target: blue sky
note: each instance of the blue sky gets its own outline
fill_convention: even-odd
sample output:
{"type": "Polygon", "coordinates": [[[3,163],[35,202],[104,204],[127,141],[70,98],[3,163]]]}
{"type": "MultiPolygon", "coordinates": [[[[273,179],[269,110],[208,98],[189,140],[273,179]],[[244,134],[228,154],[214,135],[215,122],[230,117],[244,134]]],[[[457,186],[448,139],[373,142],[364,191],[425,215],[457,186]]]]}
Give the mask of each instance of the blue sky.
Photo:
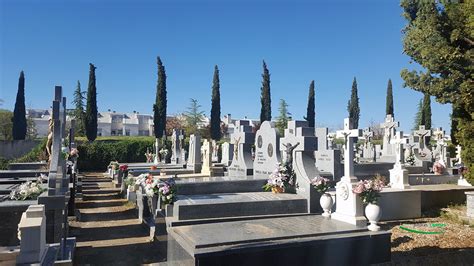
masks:
{"type": "MultiPolygon", "coordinates": [[[[13,109],[16,94],[19,72],[25,70],[27,108],[49,108],[55,85],[62,85],[67,97],[71,99],[77,80],[81,81],[83,90],[87,89],[89,61],[96,65],[99,112],[111,109],[120,112],[138,111],[152,114],[152,105],[155,98],[157,77],[156,56],[161,56],[167,70],[168,113],[175,114],[184,111],[189,104],[189,98],[196,98],[209,115],[213,69],[216,64],[220,67],[222,114],[231,113],[233,117],[259,118],[260,108],[260,89],[263,58],[267,63],[271,74],[272,111],[276,118],[279,99],[286,99],[294,119],[301,119],[305,115],[309,82],[314,79],[316,86],[316,124],[335,128],[342,125],[354,75],[358,82],[361,112],[360,126],[365,127],[372,121],[380,122],[384,119],[387,79],[392,78],[394,90],[395,115],[403,130],[408,131],[411,127],[421,93],[402,87],[401,68],[413,68],[409,58],[402,53],[402,29],[405,23],[398,1],[328,1],[131,1],[44,1],[0,0],[0,98],[4,100],[2,108],[13,109]]],[[[439,105],[432,99],[433,125],[449,129],[450,105],[439,105]]]]}

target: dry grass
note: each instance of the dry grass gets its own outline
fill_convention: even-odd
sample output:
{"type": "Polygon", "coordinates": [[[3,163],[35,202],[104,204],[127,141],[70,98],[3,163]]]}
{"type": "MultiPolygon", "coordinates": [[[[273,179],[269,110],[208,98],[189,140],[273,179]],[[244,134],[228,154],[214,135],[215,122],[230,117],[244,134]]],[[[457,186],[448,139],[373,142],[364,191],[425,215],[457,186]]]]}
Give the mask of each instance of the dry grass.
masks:
{"type": "Polygon", "coordinates": [[[465,217],[466,209],[466,205],[457,205],[438,210],[434,210],[426,213],[423,218],[415,219],[407,221],[390,223],[386,224],[386,229],[391,230],[392,234],[392,263],[405,265],[407,264],[420,263],[424,265],[442,265],[449,262],[446,258],[457,256],[461,256],[462,265],[467,260],[470,265],[474,265],[474,260],[472,260],[474,255],[474,221],[470,221],[465,217]],[[442,233],[436,234],[426,234],[410,232],[400,228],[401,224],[407,227],[417,229],[421,231],[442,231],[442,233]],[[440,228],[430,228],[429,224],[445,224],[445,226],[440,228]]]}

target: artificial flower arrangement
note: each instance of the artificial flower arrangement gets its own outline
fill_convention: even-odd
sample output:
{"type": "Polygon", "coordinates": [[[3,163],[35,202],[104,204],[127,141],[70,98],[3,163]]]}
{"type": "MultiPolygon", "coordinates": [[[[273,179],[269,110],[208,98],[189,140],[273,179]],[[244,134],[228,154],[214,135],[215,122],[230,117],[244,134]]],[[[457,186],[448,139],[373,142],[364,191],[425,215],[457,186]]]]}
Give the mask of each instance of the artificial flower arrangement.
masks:
{"type": "Polygon", "coordinates": [[[135,191],[136,184],[136,180],[137,180],[134,176],[130,175],[129,175],[124,179],[124,183],[128,190],[133,191],[135,191]]]}
{"type": "Polygon", "coordinates": [[[317,191],[318,192],[322,194],[326,193],[329,188],[331,187],[329,183],[330,180],[326,178],[320,177],[322,176],[317,176],[311,180],[311,184],[317,191]]]}
{"type": "Polygon", "coordinates": [[[439,175],[443,174],[445,170],[445,166],[438,161],[434,163],[433,168],[433,172],[438,175],[439,175]]]}
{"type": "Polygon", "coordinates": [[[271,173],[267,182],[263,187],[264,191],[271,191],[275,193],[281,193],[289,190],[290,189],[295,187],[295,179],[296,175],[291,167],[284,164],[279,163],[274,171],[271,173]]]}
{"type": "Polygon", "coordinates": [[[162,148],[159,152],[161,156],[167,157],[165,156],[167,156],[169,152],[168,149],[166,149],[162,148]]]}
{"type": "Polygon", "coordinates": [[[79,152],[77,148],[72,148],[69,153],[69,160],[78,158],[79,156],[79,152]]]}
{"type": "Polygon", "coordinates": [[[20,186],[10,192],[10,199],[15,200],[34,200],[45,191],[48,190],[42,186],[42,181],[43,175],[42,175],[35,181],[28,181],[24,183],[23,182],[20,186]]]}
{"type": "Polygon", "coordinates": [[[363,180],[359,181],[352,191],[360,196],[364,204],[376,204],[377,202],[378,197],[380,197],[380,192],[383,188],[385,186],[383,180],[382,180],[378,178],[374,178],[376,179],[363,180]]]}
{"type": "Polygon", "coordinates": [[[157,178],[155,178],[150,174],[142,174],[137,177],[135,184],[143,186],[147,196],[152,197],[157,194],[160,197],[163,204],[172,204],[176,199],[176,195],[177,191],[176,188],[176,184],[172,178],[167,181],[163,181],[157,178]]]}
{"type": "Polygon", "coordinates": [[[119,168],[120,171],[124,172],[128,170],[128,165],[127,165],[123,164],[125,165],[120,165],[119,168]]]}
{"type": "Polygon", "coordinates": [[[111,168],[113,170],[117,170],[119,167],[119,163],[116,161],[111,161],[108,166],[108,168],[111,168]]]}

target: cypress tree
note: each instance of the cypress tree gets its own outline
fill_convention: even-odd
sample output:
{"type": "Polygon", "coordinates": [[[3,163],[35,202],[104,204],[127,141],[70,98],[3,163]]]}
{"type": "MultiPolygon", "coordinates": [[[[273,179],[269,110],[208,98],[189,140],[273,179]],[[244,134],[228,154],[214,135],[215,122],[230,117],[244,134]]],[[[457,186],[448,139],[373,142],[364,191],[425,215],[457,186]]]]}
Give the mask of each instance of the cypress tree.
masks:
{"type": "Polygon", "coordinates": [[[24,72],[21,70],[20,74],[16,99],[12,120],[13,124],[12,131],[12,135],[14,140],[23,140],[26,138],[27,128],[26,112],[25,105],[25,90],[24,92],[25,83],[24,72]]]}
{"type": "Polygon", "coordinates": [[[314,80],[312,80],[309,87],[308,101],[307,106],[307,113],[306,117],[303,118],[307,121],[308,121],[308,126],[310,127],[314,127],[315,125],[315,97],[314,84],[314,80]]]}
{"type": "Polygon", "coordinates": [[[423,104],[423,125],[425,125],[425,129],[431,129],[431,115],[432,117],[431,108],[431,102],[429,93],[424,95],[423,104]]]}
{"type": "Polygon", "coordinates": [[[288,106],[289,106],[284,99],[280,99],[279,108],[279,115],[276,119],[276,127],[278,130],[280,134],[280,136],[284,136],[284,130],[287,128],[288,122],[290,119],[289,115],[291,115],[288,110],[288,106]]]}
{"type": "Polygon", "coordinates": [[[271,104],[270,83],[270,76],[269,71],[265,62],[264,60],[263,62],[263,72],[262,77],[261,98],[261,105],[260,122],[267,121],[271,121],[271,104]]]}
{"type": "Polygon", "coordinates": [[[420,99],[417,107],[417,111],[415,117],[413,126],[412,130],[418,130],[420,125],[424,124],[423,109],[423,101],[424,100],[420,99]]]}
{"type": "Polygon", "coordinates": [[[349,117],[352,121],[353,128],[358,128],[360,115],[359,100],[358,95],[358,91],[356,79],[354,76],[353,85],[352,83],[351,97],[349,101],[348,100],[348,105],[347,109],[349,113],[349,117]]]}
{"type": "Polygon", "coordinates": [[[74,113],[73,114],[76,121],[76,126],[75,130],[77,135],[80,136],[84,135],[85,123],[84,102],[84,96],[82,91],[81,90],[81,86],[80,81],[77,81],[77,86],[75,91],[74,92],[73,104],[75,105],[74,113]]]}
{"type": "Polygon", "coordinates": [[[211,110],[210,133],[212,139],[217,141],[221,139],[222,135],[221,130],[221,122],[220,115],[221,117],[220,102],[220,90],[219,71],[218,67],[216,64],[214,71],[212,91],[211,110]]]}
{"type": "Polygon", "coordinates": [[[97,102],[96,95],[97,97],[96,84],[96,80],[95,71],[96,67],[91,63],[90,64],[89,79],[87,95],[87,99],[85,117],[85,129],[87,138],[89,141],[93,141],[97,138],[98,116],[97,102]]]}
{"type": "Polygon", "coordinates": [[[392,115],[393,118],[394,116],[394,111],[393,100],[392,83],[391,78],[390,80],[389,78],[387,87],[386,104],[386,115],[392,115]]]}
{"type": "Polygon", "coordinates": [[[166,129],[166,120],[167,102],[166,79],[165,67],[164,67],[160,57],[157,57],[158,73],[157,90],[155,103],[153,107],[154,113],[154,118],[153,116],[154,124],[154,133],[156,138],[160,138],[163,137],[164,130],[166,129]]]}

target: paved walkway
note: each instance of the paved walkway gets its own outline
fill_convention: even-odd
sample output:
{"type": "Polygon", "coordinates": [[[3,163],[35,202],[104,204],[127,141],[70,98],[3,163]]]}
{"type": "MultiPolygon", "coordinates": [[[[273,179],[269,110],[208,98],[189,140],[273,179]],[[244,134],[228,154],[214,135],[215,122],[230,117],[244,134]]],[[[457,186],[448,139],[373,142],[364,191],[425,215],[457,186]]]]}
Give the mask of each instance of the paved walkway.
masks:
{"type": "Polygon", "coordinates": [[[81,221],[74,221],[70,222],[70,233],[77,238],[77,245],[75,259],[75,265],[139,265],[151,263],[156,263],[165,260],[166,252],[166,241],[150,241],[149,233],[145,227],[137,221],[137,213],[133,205],[129,203],[118,195],[119,189],[114,188],[110,178],[104,178],[101,173],[95,173],[91,174],[86,174],[83,180],[83,201],[75,203],[81,214],[81,221]]]}

